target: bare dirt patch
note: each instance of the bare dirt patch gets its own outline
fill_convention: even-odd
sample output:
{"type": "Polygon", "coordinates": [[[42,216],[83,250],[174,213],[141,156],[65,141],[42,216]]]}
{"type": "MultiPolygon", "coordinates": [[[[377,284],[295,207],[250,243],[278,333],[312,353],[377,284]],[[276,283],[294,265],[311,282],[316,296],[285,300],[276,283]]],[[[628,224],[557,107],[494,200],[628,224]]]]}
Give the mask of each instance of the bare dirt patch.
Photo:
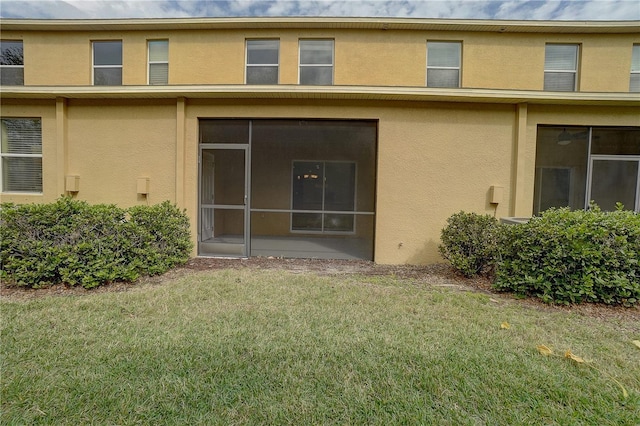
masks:
{"type": "Polygon", "coordinates": [[[356,275],[371,276],[391,276],[412,281],[417,284],[451,288],[456,290],[480,292],[488,295],[493,303],[503,303],[514,302],[539,310],[572,312],[581,315],[606,319],[640,319],[640,306],[629,308],[599,304],[586,304],[567,306],[549,305],[532,298],[524,299],[517,299],[509,293],[499,293],[492,290],[490,281],[484,278],[466,278],[457,273],[448,264],[414,265],[382,265],[367,261],[310,259],[288,259],[265,257],[256,257],[247,259],[193,258],[184,265],[162,275],[142,278],[133,283],[115,282],[89,290],[76,286],[68,286],[60,284],[40,289],[27,289],[0,285],[0,297],[6,300],[30,299],[39,297],[83,295],[127,291],[140,284],[160,285],[175,279],[195,272],[228,269],[276,269],[296,273],[313,273],[326,276],[356,275]]]}

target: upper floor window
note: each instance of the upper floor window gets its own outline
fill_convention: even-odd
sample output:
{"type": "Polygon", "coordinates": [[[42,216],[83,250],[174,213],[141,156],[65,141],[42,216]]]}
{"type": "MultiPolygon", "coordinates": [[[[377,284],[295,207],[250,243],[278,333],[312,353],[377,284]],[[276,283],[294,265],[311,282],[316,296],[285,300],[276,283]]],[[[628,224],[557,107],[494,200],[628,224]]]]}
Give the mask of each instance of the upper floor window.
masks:
{"type": "Polygon", "coordinates": [[[334,40],[300,40],[299,45],[299,58],[300,62],[299,75],[299,82],[303,85],[333,85],[333,70],[334,44],[334,40]]]}
{"type": "Polygon", "coordinates": [[[0,81],[2,85],[24,85],[24,70],[23,47],[23,41],[12,41],[2,40],[0,43],[0,81]]]}
{"type": "Polygon", "coordinates": [[[164,85],[168,84],[168,40],[152,40],[154,41],[148,41],[148,83],[151,85],[164,85]]]}
{"type": "Polygon", "coordinates": [[[427,41],[427,78],[426,83],[427,87],[455,88],[460,87],[461,63],[461,54],[462,42],[434,41],[427,41]]]}
{"type": "Polygon", "coordinates": [[[246,84],[278,84],[279,52],[279,40],[247,40],[246,45],[246,84]]]}
{"type": "Polygon", "coordinates": [[[2,192],[29,192],[42,193],[42,135],[40,118],[1,118],[0,178],[2,183],[2,192]]]}
{"type": "Polygon", "coordinates": [[[547,44],[545,51],[544,84],[544,90],[555,91],[577,91],[577,74],[578,54],[579,46],[575,44],[547,44]]]}
{"type": "Polygon", "coordinates": [[[93,85],[122,85],[122,40],[115,40],[111,41],[93,41],[93,85]]]}
{"type": "Polygon", "coordinates": [[[632,52],[632,62],[630,76],[630,83],[629,87],[630,92],[640,92],[640,44],[634,44],[632,52]]]}

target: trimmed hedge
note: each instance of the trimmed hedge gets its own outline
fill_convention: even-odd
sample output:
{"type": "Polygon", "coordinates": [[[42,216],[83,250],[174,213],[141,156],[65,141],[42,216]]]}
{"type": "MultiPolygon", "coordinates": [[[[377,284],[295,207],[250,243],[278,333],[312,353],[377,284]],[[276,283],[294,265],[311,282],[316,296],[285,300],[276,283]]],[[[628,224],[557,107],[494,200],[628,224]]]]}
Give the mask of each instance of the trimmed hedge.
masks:
{"type": "Polygon", "coordinates": [[[491,273],[494,268],[500,236],[500,225],[494,217],[487,215],[481,215],[474,213],[467,213],[462,211],[453,215],[447,219],[447,225],[441,232],[441,244],[439,250],[442,256],[451,263],[454,268],[467,277],[471,277],[491,273]]]}
{"type": "Polygon", "coordinates": [[[500,251],[501,259],[497,266],[497,273],[494,285],[495,289],[512,291],[519,295],[532,295],[546,302],[563,303],[598,302],[631,306],[640,301],[640,215],[630,211],[603,212],[594,205],[590,210],[550,209],[526,224],[505,227],[505,244],[500,251]]]}
{"type": "Polygon", "coordinates": [[[535,296],[546,302],[566,304],[586,302],[596,302],[629,306],[635,305],[640,299],[640,215],[630,211],[603,212],[595,205],[589,210],[551,209],[523,224],[513,225],[501,225],[490,219],[476,214],[460,212],[449,218],[447,227],[443,231],[441,251],[454,268],[467,276],[495,269],[493,288],[503,291],[510,291],[522,296],[535,296]]]}
{"type": "Polygon", "coordinates": [[[94,205],[64,197],[53,203],[16,205],[7,203],[1,205],[0,216],[0,275],[4,281],[14,285],[36,288],[61,283],[89,288],[113,281],[133,281],[142,274],[147,275],[159,274],[187,261],[192,249],[189,228],[189,221],[185,214],[167,201],[153,206],[139,206],[123,209],[113,205],[94,205]]]}

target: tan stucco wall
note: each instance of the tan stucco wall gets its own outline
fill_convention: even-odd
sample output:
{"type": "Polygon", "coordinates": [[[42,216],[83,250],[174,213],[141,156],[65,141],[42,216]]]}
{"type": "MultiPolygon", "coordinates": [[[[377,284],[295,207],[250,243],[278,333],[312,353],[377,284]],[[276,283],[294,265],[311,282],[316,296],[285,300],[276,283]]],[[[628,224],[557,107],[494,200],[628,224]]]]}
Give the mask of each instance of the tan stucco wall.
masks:
{"type": "Polygon", "coordinates": [[[628,92],[630,76],[632,47],[634,43],[640,43],[640,34],[623,36],[603,35],[585,37],[582,43],[582,54],[580,68],[581,73],[579,91],[604,92],[628,92]]]}
{"type": "Polygon", "coordinates": [[[114,203],[126,207],[138,204],[154,204],[166,200],[175,201],[176,161],[176,106],[173,100],[124,102],[95,100],[87,101],[67,101],[65,119],[57,115],[55,102],[30,101],[28,105],[20,105],[15,102],[3,100],[1,112],[2,117],[42,117],[43,172],[43,194],[2,193],[0,197],[3,202],[50,202],[65,194],[94,203],[114,203]],[[80,191],[72,194],[65,192],[64,180],[67,175],[80,176],[80,191]],[[148,196],[137,195],[137,178],[149,178],[150,190],[148,196]]]}
{"type": "Polygon", "coordinates": [[[544,80],[545,43],[580,44],[580,54],[578,70],[578,91],[593,92],[629,92],[632,44],[640,42],[638,35],[621,35],[599,34],[595,35],[543,34],[499,34],[489,33],[471,34],[467,33],[462,35],[463,45],[463,72],[462,87],[529,90],[543,90],[544,80]]]}
{"type": "Polygon", "coordinates": [[[27,202],[51,202],[63,193],[64,175],[80,175],[80,190],[75,197],[94,203],[115,203],[126,206],[170,200],[187,209],[192,225],[194,243],[196,238],[198,192],[198,118],[293,118],[362,119],[378,121],[375,248],[375,261],[381,263],[427,263],[441,261],[437,251],[440,231],[450,215],[461,210],[505,216],[526,216],[532,213],[535,167],[536,126],[544,124],[606,126],[639,124],[637,109],[630,107],[607,107],[448,103],[230,100],[224,101],[186,99],[183,116],[179,111],[180,100],[69,100],[64,102],[46,101],[2,101],[2,117],[42,117],[44,190],[42,195],[2,194],[2,201],[27,202]],[[150,192],[148,198],[137,194],[136,184],[139,177],[150,178],[150,192]],[[492,184],[503,188],[503,198],[498,205],[489,204],[489,191],[492,184]],[[181,139],[178,123],[184,124],[184,152],[175,143],[181,139]],[[518,152],[516,137],[523,134],[518,152]]]}
{"type": "MultiPolygon", "coordinates": [[[[45,33],[26,33],[23,38],[25,57],[25,85],[92,85],[92,41],[115,40],[123,40],[123,85],[147,85],[147,40],[164,38],[165,33],[113,32],[80,32],[66,33],[49,32],[45,33]]],[[[8,36],[3,33],[3,38],[8,36]]]]}
{"type": "Polygon", "coordinates": [[[380,141],[379,152],[376,248],[376,260],[385,263],[418,263],[438,261],[437,247],[441,230],[450,215],[461,210],[509,216],[510,194],[509,190],[514,114],[512,106],[484,107],[469,105],[428,105],[420,108],[408,106],[384,111],[380,124],[380,141]],[[491,185],[504,186],[504,200],[495,209],[489,204],[488,193],[491,185]]]}
{"type": "Polygon", "coordinates": [[[424,86],[426,81],[426,34],[417,32],[366,31],[360,32],[340,32],[336,34],[335,47],[335,85],[370,85],[393,86],[424,86]]]}
{"type": "MultiPolygon", "coordinates": [[[[344,104],[310,103],[302,105],[283,102],[269,105],[262,103],[243,104],[232,102],[210,102],[193,100],[187,105],[186,130],[186,141],[197,141],[197,117],[298,118],[351,118],[379,120],[375,254],[375,261],[382,263],[424,263],[441,261],[437,251],[440,230],[452,213],[462,210],[509,216],[510,196],[509,184],[511,172],[514,111],[513,106],[445,105],[396,104],[373,108],[373,104],[344,104]],[[492,185],[503,186],[505,199],[496,208],[489,204],[488,193],[492,185]]],[[[185,188],[197,188],[197,145],[190,142],[187,146],[185,188]]],[[[191,215],[192,223],[196,222],[197,193],[185,191],[186,206],[191,215]]]]}
{"type": "Polygon", "coordinates": [[[80,190],[76,197],[94,203],[116,203],[123,206],[130,206],[138,204],[154,204],[166,200],[175,201],[175,145],[176,135],[175,112],[175,102],[167,101],[142,102],[94,101],[70,101],[68,107],[68,174],[80,176],[80,190]],[[137,194],[137,178],[149,178],[150,193],[146,197],[137,194]]]}
{"type": "Polygon", "coordinates": [[[26,85],[92,85],[92,40],[123,40],[123,85],[147,85],[147,40],[169,39],[169,84],[243,84],[245,69],[245,39],[274,38],[280,40],[279,84],[298,84],[298,40],[306,38],[327,38],[335,40],[335,85],[424,86],[426,73],[426,40],[462,41],[462,86],[470,88],[489,88],[543,90],[545,43],[576,43],[581,45],[579,76],[579,90],[598,92],[628,92],[632,45],[640,42],[640,34],[569,34],[418,31],[320,29],[244,30],[214,30],[115,31],[75,32],[29,32],[3,31],[2,38],[24,40],[26,85]]]}
{"type": "MultiPolygon", "coordinates": [[[[198,118],[292,118],[361,119],[378,121],[375,247],[375,260],[380,263],[429,263],[441,260],[437,252],[440,232],[450,214],[463,210],[502,216],[529,216],[533,207],[537,125],[595,126],[640,125],[637,107],[513,104],[513,94],[506,94],[505,103],[489,104],[346,100],[300,100],[112,99],[2,100],[2,117],[41,117],[43,133],[43,194],[0,194],[1,201],[26,202],[50,202],[65,193],[65,175],[80,176],[80,191],[73,196],[94,203],[115,203],[126,206],[170,200],[187,209],[196,241],[198,194],[198,118]],[[504,190],[499,204],[489,204],[489,190],[494,185],[504,190]],[[149,196],[137,194],[138,178],[149,178],[149,196]]],[[[92,40],[123,40],[123,85],[147,85],[147,40],[169,39],[169,83],[173,85],[243,84],[245,79],[245,40],[273,38],[280,40],[279,84],[294,85],[298,82],[298,40],[309,38],[335,39],[334,85],[395,87],[406,86],[424,87],[426,75],[426,45],[429,40],[462,41],[462,87],[467,88],[507,89],[539,91],[543,89],[545,43],[575,43],[580,45],[579,92],[628,92],[632,45],[640,42],[640,34],[565,34],[353,29],[250,29],[115,31],[3,31],[2,39],[24,41],[26,86],[84,86],[92,84],[92,40]]],[[[291,158],[277,158],[290,164],[291,158]]]]}

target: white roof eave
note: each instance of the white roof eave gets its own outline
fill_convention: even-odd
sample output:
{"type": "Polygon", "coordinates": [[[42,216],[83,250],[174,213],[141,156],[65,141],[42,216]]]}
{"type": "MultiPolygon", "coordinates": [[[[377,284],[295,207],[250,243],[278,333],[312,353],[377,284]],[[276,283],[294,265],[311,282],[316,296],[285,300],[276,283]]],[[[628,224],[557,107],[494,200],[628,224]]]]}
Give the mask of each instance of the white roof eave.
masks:
{"type": "Polygon", "coordinates": [[[0,96],[3,100],[12,99],[53,99],[57,98],[78,99],[148,99],[157,98],[236,99],[313,99],[391,101],[448,102],[489,103],[499,103],[516,104],[520,103],[543,104],[587,105],[640,106],[640,96],[638,93],[564,92],[459,88],[449,89],[418,87],[358,86],[311,86],[289,85],[168,85],[166,86],[5,86],[0,89],[0,96]]]}
{"type": "Polygon", "coordinates": [[[123,31],[222,29],[349,29],[397,30],[454,31],[556,33],[640,33],[640,21],[545,21],[503,20],[453,19],[402,18],[278,17],[227,17],[225,18],[146,18],[124,19],[0,19],[0,25],[3,31],[123,31]]]}

